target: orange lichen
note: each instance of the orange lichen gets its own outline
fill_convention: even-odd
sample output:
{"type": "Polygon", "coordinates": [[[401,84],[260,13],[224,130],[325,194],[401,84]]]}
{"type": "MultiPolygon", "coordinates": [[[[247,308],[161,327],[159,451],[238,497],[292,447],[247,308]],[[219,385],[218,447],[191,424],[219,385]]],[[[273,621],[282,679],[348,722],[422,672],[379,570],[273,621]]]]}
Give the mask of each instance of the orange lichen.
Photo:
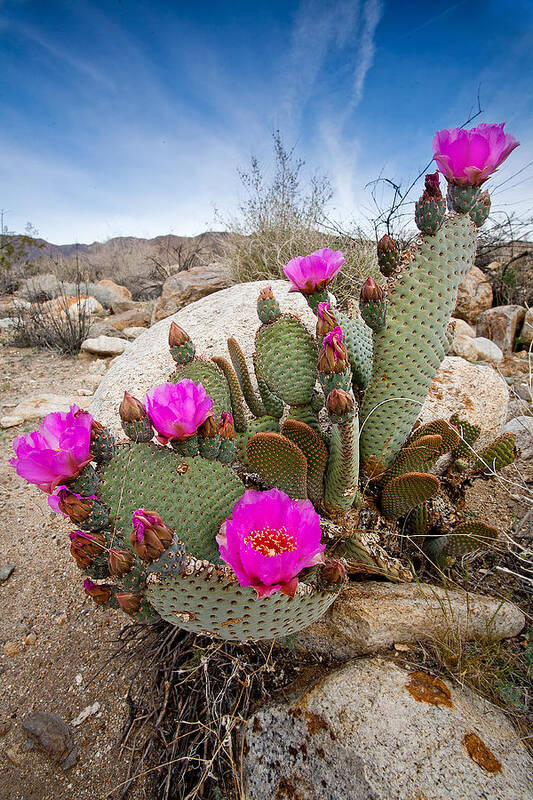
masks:
{"type": "Polygon", "coordinates": [[[491,773],[495,773],[500,772],[502,768],[502,764],[488,748],[476,733],[472,732],[465,735],[463,739],[463,743],[471,759],[481,767],[491,773]]]}
{"type": "Polygon", "coordinates": [[[443,681],[437,677],[422,671],[415,671],[409,675],[410,681],[405,687],[416,700],[438,706],[444,706],[452,708],[453,704],[451,700],[451,692],[443,681]]]}

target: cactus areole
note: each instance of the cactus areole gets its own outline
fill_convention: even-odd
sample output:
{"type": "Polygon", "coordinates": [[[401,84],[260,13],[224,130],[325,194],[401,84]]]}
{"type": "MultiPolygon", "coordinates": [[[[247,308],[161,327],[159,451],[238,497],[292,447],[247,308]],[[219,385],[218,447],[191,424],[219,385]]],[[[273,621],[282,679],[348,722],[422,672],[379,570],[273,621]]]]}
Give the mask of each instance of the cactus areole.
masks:
{"type": "Polygon", "coordinates": [[[411,571],[363,536],[365,528],[397,534],[399,524],[416,535],[430,563],[448,569],[455,559],[498,533],[481,521],[461,521],[457,501],[463,482],[473,475],[487,477],[510,464],[516,453],[514,438],[506,434],[476,454],[472,446],[480,432],[460,415],[415,427],[418,413],[450,343],[449,322],[461,280],[473,264],[477,230],[490,210],[489,194],[478,189],[519,143],[499,125],[482,125],[470,131],[439,131],[434,138],[434,159],[449,183],[447,212],[437,173],[427,175],[424,193],[416,205],[416,221],[421,233],[406,252],[387,234],[378,242],[378,262],[387,284],[370,279],[352,290],[361,307],[350,315],[333,306],[327,288],[344,264],[343,252],[324,249],[294,258],[283,268],[293,291],[301,292],[318,319],[314,337],[295,314],[283,313],[269,285],[258,296],[253,378],[240,344],[230,337],[227,352],[210,360],[200,357],[186,331],[171,323],[168,344],[175,368],[166,381],[137,399],[127,391],[118,409],[125,438],[121,441],[74,405],[69,412],[48,414],[37,431],[15,438],[12,465],[20,476],[49,494],[49,506],[72,522],[70,554],[84,574],[83,589],[98,606],[118,608],[139,622],[166,621],[190,631],[233,641],[272,639],[297,632],[321,617],[353,574],[375,574],[394,580],[411,580],[411,571]],[[452,455],[445,482],[430,471],[445,452],[452,455]]]}

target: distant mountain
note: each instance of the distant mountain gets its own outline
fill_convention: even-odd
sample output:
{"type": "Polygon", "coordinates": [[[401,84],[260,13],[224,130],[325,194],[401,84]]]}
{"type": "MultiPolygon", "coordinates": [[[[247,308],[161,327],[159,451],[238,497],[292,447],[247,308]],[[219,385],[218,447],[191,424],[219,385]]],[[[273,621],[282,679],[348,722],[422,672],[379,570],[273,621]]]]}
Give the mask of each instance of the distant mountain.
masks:
{"type": "Polygon", "coordinates": [[[91,244],[74,244],[56,245],[41,239],[36,240],[39,244],[32,253],[40,272],[56,272],[62,276],[69,277],[77,261],[83,273],[90,279],[113,278],[117,281],[134,276],[148,276],[159,269],[161,271],[178,263],[183,268],[215,260],[222,256],[229,234],[223,232],[209,231],[193,237],[179,236],[170,234],[148,239],[133,237],[116,237],[103,242],[95,242],[91,244]]]}

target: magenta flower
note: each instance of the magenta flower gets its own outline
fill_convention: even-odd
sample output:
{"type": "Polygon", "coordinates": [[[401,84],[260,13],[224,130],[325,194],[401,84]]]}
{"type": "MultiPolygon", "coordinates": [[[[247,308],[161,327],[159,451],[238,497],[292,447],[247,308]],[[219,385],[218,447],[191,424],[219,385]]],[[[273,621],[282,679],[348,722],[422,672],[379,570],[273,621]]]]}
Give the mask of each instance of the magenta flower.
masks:
{"type": "Polygon", "coordinates": [[[256,592],[258,597],[264,597],[278,591],[290,596],[295,594],[298,583],[297,575],[303,568],[324,562],[323,552],[326,546],[320,543],[321,535],[320,518],[309,500],[295,501],[276,488],[266,492],[247,490],[233,508],[231,519],[226,519],[217,537],[221,558],[233,569],[241,586],[251,586],[256,592]]]}
{"type": "Polygon", "coordinates": [[[296,257],[290,260],[284,268],[285,276],[293,285],[289,291],[293,292],[300,291],[305,295],[309,295],[324,289],[338,273],[345,261],[342,251],[334,251],[327,248],[323,248],[305,256],[296,257]]]}
{"type": "Polygon", "coordinates": [[[433,142],[434,159],[444,176],[451,184],[477,186],[486,181],[489,177],[520,143],[510,134],[503,132],[505,123],[498,124],[482,124],[470,130],[452,129],[441,130],[436,133],[433,142]]]}
{"type": "Polygon", "coordinates": [[[73,404],[68,412],[56,412],[48,414],[42,421],[38,430],[18,437],[13,442],[15,457],[9,461],[19,475],[48,493],[52,493],[58,484],[76,477],[92,459],[90,451],[92,416],[88,414],[76,415],[80,410],[73,404]]]}
{"type": "Polygon", "coordinates": [[[184,379],[177,383],[165,383],[155,387],[148,392],[145,398],[144,407],[151,422],[158,434],[156,438],[160,443],[165,444],[174,439],[182,440],[193,436],[199,427],[213,411],[213,404],[201,383],[197,384],[188,379],[184,379]]]}

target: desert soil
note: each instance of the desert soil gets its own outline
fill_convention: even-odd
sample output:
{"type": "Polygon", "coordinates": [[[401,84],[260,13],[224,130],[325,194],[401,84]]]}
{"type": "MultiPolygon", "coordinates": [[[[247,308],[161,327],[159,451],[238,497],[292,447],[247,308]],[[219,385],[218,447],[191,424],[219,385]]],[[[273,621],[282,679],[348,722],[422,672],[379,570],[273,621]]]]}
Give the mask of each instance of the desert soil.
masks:
{"type": "MultiPolygon", "coordinates": [[[[28,487],[8,464],[14,437],[38,426],[38,421],[0,432],[0,518],[2,526],[0,565],[15,564],[15,569],[7,581],[0,584],[0,799],[11,800],[97,800],[120,795],[130,752],[120,752],[120,738],[127,715],[126,693],[136,665],[133,658],[105,664],[113,648],[112,641],[128,618],[121,612],[99,609],[83,592],[81,575],[69,553],[68,525],[48,508],[46,495],[35,487],[28,487]],[[33,711],[55,712],[68,723],[83,710],[99,702],[99,709],[73,731],[80,752],[75,766],[65,772],[41,753],[26,750],[22,720],[33,711]]],[[[9,414],[14,404],[37,393],[75,394],[88,370],[88,362],[44,352],[4,347],[0,349],[0,416],[9,414]]],[[[147,796],[142,778],[127,796],[133,800],[147,796]]]]}

